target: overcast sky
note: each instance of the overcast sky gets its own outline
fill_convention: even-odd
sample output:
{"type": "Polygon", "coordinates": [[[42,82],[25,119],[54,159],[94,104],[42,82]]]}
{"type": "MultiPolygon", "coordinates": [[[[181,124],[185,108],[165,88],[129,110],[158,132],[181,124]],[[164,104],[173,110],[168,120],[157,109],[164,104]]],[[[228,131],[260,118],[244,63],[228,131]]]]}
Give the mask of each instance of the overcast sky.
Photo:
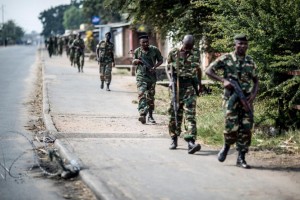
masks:
{"type": "Polygon", "coordinates": [[[0,0],[0,22],[1,24],[3,19],[2,16],[4,16],[4,22],[7,22],[9,20],[13,20],[16,24],[24,29],[26,33],[31,33],[31,31],[35,31],[39,33],[42,31],[42,24],[40,20],[38,18],[39,14],[45,10],[49,9],[56,6],[61,5],[70,4],[71,0],[0,0]],[[4,11],[2,14],[2,4],[4,7],[4,11]]]}

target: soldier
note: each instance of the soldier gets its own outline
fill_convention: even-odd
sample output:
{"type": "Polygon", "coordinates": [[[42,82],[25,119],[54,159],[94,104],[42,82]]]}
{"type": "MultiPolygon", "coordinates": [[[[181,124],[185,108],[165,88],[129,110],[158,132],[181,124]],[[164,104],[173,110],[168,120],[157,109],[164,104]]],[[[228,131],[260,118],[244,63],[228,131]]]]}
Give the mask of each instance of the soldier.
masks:
{"type": "Polygon", "coordinates": [[[115,65],[114,59],[114,55],[113,51],[114,49],[114,45],[111,41],[110,43],[111,35],[110,31],[109,33],[108,31],[105,35],[106,39],[99,42],[96,48],[96,52],[97,58],[99,65],[100,80],[101,82],[100,88],[103,89],[104,87],[104,82],[106,82],[106,91],[110,91],[110,89],[109,87],[111,82],[112,74],[111,76],[112,71],[112,67],[116,66],[115,65]]]}
{"type": "Polygon", "coordinates": [[[59,36],[58,39],[57,43],[58,41],[58,55],[62,56],[63,52],[63,47],[64,43],[63,38],[62,36],[59,36]]]}
{"type": "Polygon", "coordinates": [[[248,151],[251,141],[251,130],[253,126],[252,104],[258,92],[258,80],[256,68],[256,65],[251,57],[246,54],[248,46],[248,41],[246,35],[240,34],[234,37],[235,50],[220,57],[209,65],[205,73],[212,79],[222,82],[224,87],[224,93],[223,97],[225,101],[225,120],[224,141],[224,145],[218,155],[218,160],[221,162],[225,161],[228,152],[232,144],[236,143],[236,148],[238,152],[238,156],[236,165],[243,168],[251,168],[245,161],[245,155],[248,151]],[[234,90],[234,86],[231,80],[235,80],[239,85],[243,94],[247,97],[246,101],[251,109],[246,110],[241,98],[237,98],[237,91],[234,90]],[[219,76],[215,71],[222,70],[223,72],[223,77],[219,76]]]}
{"type": "Polygon", "coordinates": [[[47,48],[49,55],[50,59],[51,58],[54,52],[54,47],[55,49],[54,45],[55,47],[54,42],[54,40],[52,36],[51,35],[47,44],[47,48]]]}
{"type": "Polygon", "coordinates": [[[75,63],[76,63],[78,68],[78,72],[83,72],[84,60],[84,51],[85,47],[83,39],[81,39],[81,35],[82,34],[78,33],[76,38],[73,42],[72,47],[74,48],[75,54],[75,63]]]}
{"type": "Polygon", "coordinates": [[[170,81],[173,85],[172,90],[173,98],[170,104],[169,112],[170,116],[169,123],[169,134],[170,134],[172,143],[169,149],[173,150],[177,148],[178,142],[178,138],[181,133],[181,128],[183,117],[185,117],[185,130],[184,139],[188,144],[188,153],[193,154],[201,149],[201,145],[195,143],[197,135],[196,118],[196,106],[197,96],[201,90],[201,81],[200,58],[197,51],[196,53],[193,48],[194,44],[194,37],[191,35],[185,35],[183,39],[182,44],[180,48],[174,48],[169,52],[167,61],[169,66],[171,70],[171,73],[169,77],[170,81]]]}
{"type": "Polygon", "coordinates": [[[134,52],[132,64],[136,66],[136,77],[139,101],[138,105],[138,109],[140,116],[138,120],[143,124],[147,123],[146,122],[146,118],[147,114],[149,114],[148,118],[148,122],[152,124],[156,123],[153,117],[155,94],[155,88],[157,79],[155,70],[163,63],[163,58],[158,48],[152,45],[149,45],[149,38],[146,34],[139,37],[140,48],[139,46],[134,52]]]}
{"type": "Polygon", "coordinates": [[[72,45],[75,39],[75,35],[73,34],[71,34],[69,40],[68,44],[69,52],[69,56],[71,57],[69,57],[71,64],[72,67],[73,63],[75,68],[74,56],[75,58],[75,51],[72,45]]]}

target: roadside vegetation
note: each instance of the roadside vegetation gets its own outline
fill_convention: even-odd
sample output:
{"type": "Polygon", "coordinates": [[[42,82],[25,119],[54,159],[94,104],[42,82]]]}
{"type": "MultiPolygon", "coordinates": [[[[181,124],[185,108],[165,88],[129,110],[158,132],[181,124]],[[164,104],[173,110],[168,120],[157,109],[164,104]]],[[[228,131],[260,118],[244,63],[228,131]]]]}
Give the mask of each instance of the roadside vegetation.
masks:
{"type": "MultiPolygon", "coordinates": [[[[296,130],[280,131],[270,125],[273,122],[264,121],[264,123],[258,123],[264,115],[265,109],[263,101],[256,101],[254,106],[255,108],[255,123],[253,131],[252,144],[252,150],[269,150],[279,154],[285,153],[292,154],[300,153],[300,131],[296,130]]],[[[197,99],[197,124],[198,138],[203,144],[214,146],[223,146],[223,140],[224,118],[224,112],[222,107],[221,90],[217,87],[213,87],[213,92],[209,95],[203,95],[197,99]]],[[[156,95],[156,110],[158,114],[167,115],[170,101],[170,93],[167,87],[161,86],[157,86],[156,95]]]]}

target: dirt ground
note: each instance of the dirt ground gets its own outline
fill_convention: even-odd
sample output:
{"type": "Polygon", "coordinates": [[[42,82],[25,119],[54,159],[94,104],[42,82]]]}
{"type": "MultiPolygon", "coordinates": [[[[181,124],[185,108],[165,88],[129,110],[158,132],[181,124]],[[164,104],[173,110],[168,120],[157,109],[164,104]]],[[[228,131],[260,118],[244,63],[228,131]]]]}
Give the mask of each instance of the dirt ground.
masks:
{"type": "MultiPolygon", "coordinates": [[[[42,111],[42,100],[43,96],[42,91],[42,67],[40,64],[37,69],[36,75],[37,79],[36,79],[34,87],[30,97],[30,101],[26,103],[30,117],[30,119],[26,127],[26,129],[31,131],[35,143],[38,148],[37,154],[40,160],[40,165],[49,172],[54,174],[59,172],[60,168],[57,162],[50,162],[48,154],[46,153],[48,149],[53,149],[53,146],[49,145],[47,150],[44,146],[42,142],[40,142],[47,133],[43,122],[42,111]]],[[[75,177],[68,179],[62,179],[59,175],[53,176],[45,175],[37,165],[32,171],[32,175],[37,178],[47,178],[52,181],[53,181],[55,186],[59,187],[61,192],[61,196],[66,199],[83,200],[96,200],[95,196],[89,188],[81,181],[79,177],[75,177]]]]}

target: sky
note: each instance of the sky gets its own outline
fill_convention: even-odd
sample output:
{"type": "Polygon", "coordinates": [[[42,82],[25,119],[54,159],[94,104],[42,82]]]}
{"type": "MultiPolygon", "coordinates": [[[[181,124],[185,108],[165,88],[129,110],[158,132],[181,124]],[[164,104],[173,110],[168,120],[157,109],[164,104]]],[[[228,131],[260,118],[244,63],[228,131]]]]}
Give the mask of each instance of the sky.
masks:
{"type": "Polygon", "coordinates": [[[52,7],[57,7],[55,6],[70,4],[71,0],[0,0],[0,23],[2,24],[4,17],[4,23],[5,23],[9,20],[13,20],[17,25],[23,28],[23,29],[26,33],[30,33],[33,31],[35,31],[39,33],[42,32],[42,24],[40,20],[38,18],[39,14],[45,10],[49,9],[52,7]],[[2,10],[2,6],[3,4],[3,8],[2,10]]]}

